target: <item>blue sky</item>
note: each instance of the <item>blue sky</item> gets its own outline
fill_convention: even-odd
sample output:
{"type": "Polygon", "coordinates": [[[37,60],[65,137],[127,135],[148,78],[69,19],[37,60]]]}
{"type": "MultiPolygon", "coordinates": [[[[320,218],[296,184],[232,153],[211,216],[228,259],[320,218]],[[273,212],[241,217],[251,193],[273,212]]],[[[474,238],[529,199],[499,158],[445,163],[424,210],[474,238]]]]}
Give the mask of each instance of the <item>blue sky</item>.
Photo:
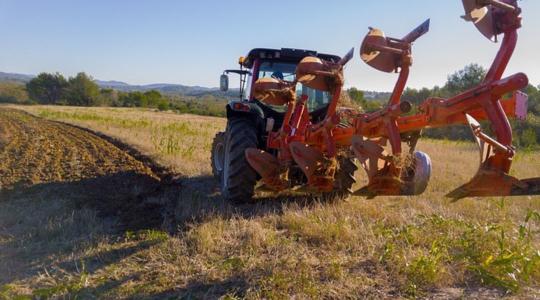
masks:
{"type": "MultiPolygon", "coordinates": [[[[0,0],[0,71],[33,74],[40,72],[60,72],[70,76],[82,70],[101,80],[119,80],[134,84],[166,82],[192,85],[217,86],[222,69],[236,67],[237,58],[255,47],[285,47],[310,49],[341,55],[352,47],[358,48],[369,26],[381,28],[389,36],[400,37],[429,17],[432,21],[430,33],[417,41],[413,49],[414,61],[409,86],[417,88],[444,84],[448,74],[474,61],[488,67],[499,46],[484,39],[471,23],[464,22],[459,16],[463,14],[461,0],[448,0],[306,1],[302,0],[246,1],[241,0],[219,1],[200,0],[194,1],[80,0],[0,0]]],[[[507,73],[526,72],[534,85],[540,84],[540,0],[524,0],[519,2],[523,9],[524,26],[520,31],[520,42],[507,73]]],[[[356,53],[356,57],[346,70],[346,84],[368,90],[391,90],[396,74],[384,74],[363,64],[356,53]]]]}

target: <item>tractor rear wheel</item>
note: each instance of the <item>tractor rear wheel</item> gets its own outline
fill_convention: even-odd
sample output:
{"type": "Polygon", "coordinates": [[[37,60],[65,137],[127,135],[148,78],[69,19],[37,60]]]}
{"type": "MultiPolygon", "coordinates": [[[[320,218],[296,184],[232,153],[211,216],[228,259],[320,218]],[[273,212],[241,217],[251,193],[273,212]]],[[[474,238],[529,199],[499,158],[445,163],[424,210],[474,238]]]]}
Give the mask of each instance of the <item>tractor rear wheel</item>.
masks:
{"type": "Polygon", "coordinates": [[[245,150],[249,148],[257,148],[257,130],[253,122],[248,119],[238,118],[229,120],[225,137],[224,162],[221,179],[222,195],[226,200],[235,204],[249,203],[253,201],[254,190],[257,180],[257,174],[247,161],[245,154],[245,150]]]}

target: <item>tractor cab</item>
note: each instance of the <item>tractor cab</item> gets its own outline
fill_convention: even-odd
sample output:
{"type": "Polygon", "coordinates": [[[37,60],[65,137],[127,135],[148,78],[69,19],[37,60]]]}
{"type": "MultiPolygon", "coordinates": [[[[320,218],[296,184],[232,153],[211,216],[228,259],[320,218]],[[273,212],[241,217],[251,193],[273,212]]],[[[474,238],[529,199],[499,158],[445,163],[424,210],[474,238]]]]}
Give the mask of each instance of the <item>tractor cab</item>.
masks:
{"type": "MultiPolygon", "coordinates": [[[[265,78],[272,78],[281,80],[287,82],[294,82],[296,78],[296,69],[299,62],[306,57],[310,56],[319,58],[327,61],[336,63],[341,59],[339,56],[317,53],[316,51],[284,48],[280,49],[268,49],[258,48],[252,50],[244,57],[240,57],[239,61],[240,69],[236,70],[225,70],[220,79],[220,89],[226,92],[229,88],[229,74],[237,74],[240,78],[239,99],[233,101],[229,104],[227,109],[229,113],[233,114],[238,112],[249,111],[263,114],[263,117],[271,117],[279,121],[285,112],[287,107],[284,105],[274,105],[262,102],[256,96],[254,92],[254,85],[257,80],[265,78]]],[[[323,114],[331,99],[331,95],[327,91],[315,90],[300,83],[296,85],[296,95],[298,98],[302,95],[308,96],[307,107],[310,113],[319,114],[323,114]]]]}

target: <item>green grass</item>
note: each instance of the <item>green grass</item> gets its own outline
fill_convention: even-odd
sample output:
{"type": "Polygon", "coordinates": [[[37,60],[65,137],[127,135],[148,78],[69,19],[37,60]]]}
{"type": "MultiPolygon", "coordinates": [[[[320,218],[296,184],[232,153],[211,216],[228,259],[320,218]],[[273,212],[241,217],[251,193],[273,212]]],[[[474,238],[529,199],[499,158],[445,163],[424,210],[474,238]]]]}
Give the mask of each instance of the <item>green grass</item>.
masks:
{"type": "Polygon", "coordinates": [[[486,223],[480,223],[446,218],[440,215],[424,216],[418,216],[415,223],[397,228],[381,226],[379,235],[386,241],[381,251],[381,261],[398,277],[404,275],[403,289],[411,296],[417,296],[422,291],[435,287],[446,280],[466,276],[473,280],[480,285],[498,288],[513,293],[518,292],[520,288],[540,279],[540,253],[533,243],[533,233],[532,228],[540,225],[539,213],[530,210],[524,221],[519,225],[503,220],[486,223]],[[456,265],[465,267],[456,268],[456,265]]]}

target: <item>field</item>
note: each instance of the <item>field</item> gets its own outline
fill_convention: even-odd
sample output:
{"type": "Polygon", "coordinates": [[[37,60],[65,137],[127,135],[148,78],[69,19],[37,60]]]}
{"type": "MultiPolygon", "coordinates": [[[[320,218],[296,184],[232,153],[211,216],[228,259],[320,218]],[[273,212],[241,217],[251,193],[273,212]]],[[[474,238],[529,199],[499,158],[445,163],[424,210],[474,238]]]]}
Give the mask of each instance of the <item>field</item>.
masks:
{"type": "MultiPolygon", "coordinates": [[[[213,135],[225,127],[226,119],[129,109],[28,106],[0,106],[0,272],[0,299],[23,298],[179,298],[183,299],[216,298],[282,299],[287,298],[412,298],[421,297],[443,299],[508,297],[533,299],[540,297],[540,197],[469,199],[451,203],[443,195],[473,177],[478,165],[478,156],[474,144],[429,140],[421,142],[418,148],[432,155],[434,169],[433,179],[425,194],[418,197],[382,197],[371,200],[355,197],[336,203],[307,203],[296,198],[264,199],[255,205],[232,207],[222,200],[210,168],[210,147],[213,135]]],[[[515,159],[513,171],[521,178],[540,176],[540,152],[520,152],[515,159]]],[[[360,171],[357,175],[361,186],[365,177],[360,171]]]]}

